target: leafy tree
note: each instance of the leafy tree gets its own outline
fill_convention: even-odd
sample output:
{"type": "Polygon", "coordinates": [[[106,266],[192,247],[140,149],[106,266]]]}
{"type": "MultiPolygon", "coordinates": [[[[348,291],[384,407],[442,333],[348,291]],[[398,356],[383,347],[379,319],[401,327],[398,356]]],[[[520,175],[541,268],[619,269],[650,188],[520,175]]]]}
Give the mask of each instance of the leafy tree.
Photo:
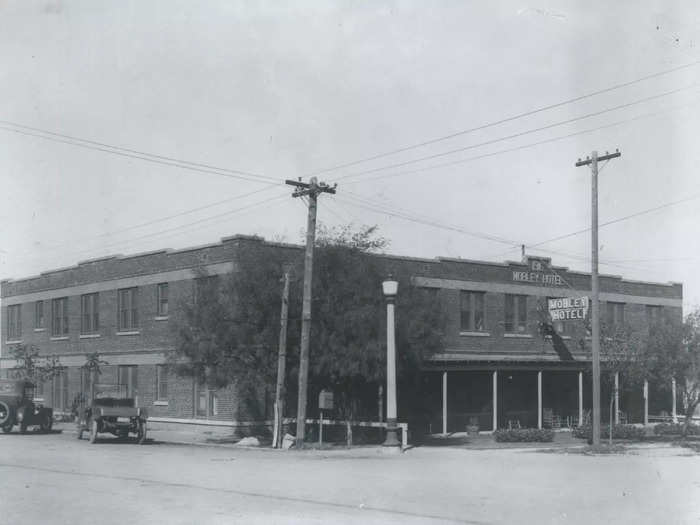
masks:
{"type": "MultiPolygon", "coordinates": [[[[443,315],[433,295],[412,285],[408,266],[400,260],[381,257],[376,252],[386,247],[387,241],[377,236],[375,227],[330,229],[319,226],[314,262],[310,359],[310,399],[321,387],[334,390],[339,414],[350,419],[371,402],[376,406],[376,388],[383,380],[386,368],[386,315],[381,283],[391,271],[400,284],[396,310],[397,320],[398,376],[403,385],[410,385],[416,379],[418,367],[425,354],[442,348],[443,315]]],[[[274,388],[277,366],[277,347],[280,323],[281,277],[288,267],[293,277],[289,300],[288,358],[290,376],[297,372],[301,318],[303,253],[300,249],[263,245],[243,252],[236,261],[236,271],[217,280],[201,274],[195,298],[183,305],[181,318],[176,321],[177,351],[172,361],[180,374],[195,377],[198,381],[218,387],[234,384],[240,392],[254,393],[263,387],[274,388]]],[[[294,381],[288,380],[290,393],[294,391],[294,381]]],[[[405,388],[406,396],[413,389],[405,388]]]]}
{"type": "Polygon", "coordinates": [[[58,357],[54,356],[41,356],[37,347],[33,345],[17,344],[11,348],[11,353],[16,362],[10,373],[13,378],[27,380],[36,384],[51,380],[66,368],[60,364],[58,357]]]}

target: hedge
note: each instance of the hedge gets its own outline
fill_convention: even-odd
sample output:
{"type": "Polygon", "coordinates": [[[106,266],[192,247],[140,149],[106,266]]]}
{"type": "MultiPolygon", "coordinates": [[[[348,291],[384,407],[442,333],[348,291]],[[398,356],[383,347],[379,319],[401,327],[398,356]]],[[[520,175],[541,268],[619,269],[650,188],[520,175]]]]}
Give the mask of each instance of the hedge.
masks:
{"type": "MultiPolygon", "coordinates": [[[[642,441],[645,437],[645,432],[644,428],[634,426],[634,425],[621,425],[613,425],[613,439],[633,440],[642,441]]],[[[589,425],[574,428],[572,433],[573,437],[591,440],[592,438],[592,427],[589,425]]],[[[610,433],[610,425],[601,425],[601,429],[600,432],[601,438],[607,438],[610,433]]]]}
{"type": "MultiPolygon", "coordinates": [[[[654,433],[657,435],[682,435],[683,431],[684,425],[683,423],[662,423],[654,426],[654,433]]],[[[700,426],[694,424],[690,424],[688,428],[687,435],[691,435],[695,436],[700,435],[700,426]]]]}
{"type": "Polygon", "coordinates": [[[554,437],[554,432],[550,429],[529,429],[499,429],[494,432],[494,437],[497,442],[552,442],[554,437]]]}

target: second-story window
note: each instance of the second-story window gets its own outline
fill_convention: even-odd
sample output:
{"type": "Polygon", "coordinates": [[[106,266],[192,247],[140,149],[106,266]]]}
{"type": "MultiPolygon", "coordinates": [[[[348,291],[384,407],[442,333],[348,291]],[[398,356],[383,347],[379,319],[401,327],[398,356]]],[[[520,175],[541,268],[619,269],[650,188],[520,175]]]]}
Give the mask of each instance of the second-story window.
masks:
{"type": "Polygon", "coordinates": [[[137,290],[137,288],[118,289],[118,331],[134,330],[138,328],[137,290]]]}
{"type": "Polygon", "coordinates": [[[624,311],[625,303],[608,302],[606,306],[606,320],[609,328],[621,328],[624,324],[625,321],[624,316],[624,311]]]}
{"type": "Polygon", "coordinates": [[[68,300],[67,296],[62,298],[57,298],[52,300],[52,313],[51,332],[53,336],[60,336],[67,335],[69,331],[68,314],[68,300]]]}
{"type": "Polygon", "coordinates": [[[505,299],[505,333],[522,333],[526,331],[527,327],[527,296],[521,295],[506,294],[505,299]]]}
{"type": "Polygon", "coordinates": [[[168,315],[168,291],[168,283],[161,283],[157,285],[157,315],[163,317],[168,315]]]}
{"type": "Polygon", "coordinates": [[[480,292],[468,291],[462,290],[460,296],[461,309],[460,316],[460,331],[485,331],[485,292],[480,292]]]}
{"type": "Polygon", "coordinates": [[[89,294],[81,295],[81,333],[86,334],[95,333],[99,331],[99,297],[98,293],[93,293],[89,294]]]}
{"type": "Polygon", "coordinates": [[[7,341],[13,341],[21,339],[21,305],[10,305],[7,309],[7,341]]]}
{"type": "Polygon", "coordinates": [[[44,300],[39,300],[35,302],[34,314],[34,329],[44,329],[44,300]]]}

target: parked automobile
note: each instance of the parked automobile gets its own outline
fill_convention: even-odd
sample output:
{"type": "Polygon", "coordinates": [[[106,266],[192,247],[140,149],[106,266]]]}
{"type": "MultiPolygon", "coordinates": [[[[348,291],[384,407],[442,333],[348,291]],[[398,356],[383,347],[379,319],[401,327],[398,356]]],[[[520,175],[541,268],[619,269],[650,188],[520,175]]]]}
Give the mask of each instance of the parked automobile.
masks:
{"type": "Polygon", "coordinates": [[[42,431],[47,432],[51,431],[53,420],[53,409],[34,402],[35,385],[31,382],[26,380],[0,380],[0,427],[4,433],[9,433],[15,425],[19,426],[20,433],[26,433],[28,426],[39,426],[42,431]]]}
{"type": "Polygon", "coordinates": [[[126,397],[123,385],[98,385],[89,406],[83,408],[78,411],[77,428],[77,438],[82,439],[83,432],[88,432],[90,443],[94,443],[99,433],[110,433],[121,438],[127,438],[131,434],[135,435],[136,442],[140,444],[145,443],[147,428],[147,414],[144,408],[136,407],[134,398],[126,397]]]}

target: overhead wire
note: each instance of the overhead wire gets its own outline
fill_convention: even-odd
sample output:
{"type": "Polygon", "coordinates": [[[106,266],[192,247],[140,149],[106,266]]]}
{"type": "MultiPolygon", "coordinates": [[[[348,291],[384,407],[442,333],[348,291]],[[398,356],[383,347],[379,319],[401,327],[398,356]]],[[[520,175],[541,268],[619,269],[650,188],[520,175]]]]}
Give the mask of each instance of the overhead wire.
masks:
{"type": "Polygon", "coordinates": [[[508,117],[425,141],[402,147],[378,154],[311,172],[304,176],[312,176],[330,172],[378,159],[426,146],[496,126],[580,101],[629,86],[696,66],[700,63],[699,59],[688,63],[651,74],[582,95],[527,111],[508,117]]]}
{"type": "Polygon", "coordinates": [[[493,144],[500,142],[509,140],[583,120],[621,109],[626,108],[681,92],[698,86],[698,83],[693,83],[689,85],[662,93],[642,98],[628,103],[620,104],[587,114],[519,132],[474,144],[429,155],[406,161],[378,167],[344,175],[335,179],[338,182],[343,180],[390,169],[398,168],[433,159],[451,155],[493,144]]]}

